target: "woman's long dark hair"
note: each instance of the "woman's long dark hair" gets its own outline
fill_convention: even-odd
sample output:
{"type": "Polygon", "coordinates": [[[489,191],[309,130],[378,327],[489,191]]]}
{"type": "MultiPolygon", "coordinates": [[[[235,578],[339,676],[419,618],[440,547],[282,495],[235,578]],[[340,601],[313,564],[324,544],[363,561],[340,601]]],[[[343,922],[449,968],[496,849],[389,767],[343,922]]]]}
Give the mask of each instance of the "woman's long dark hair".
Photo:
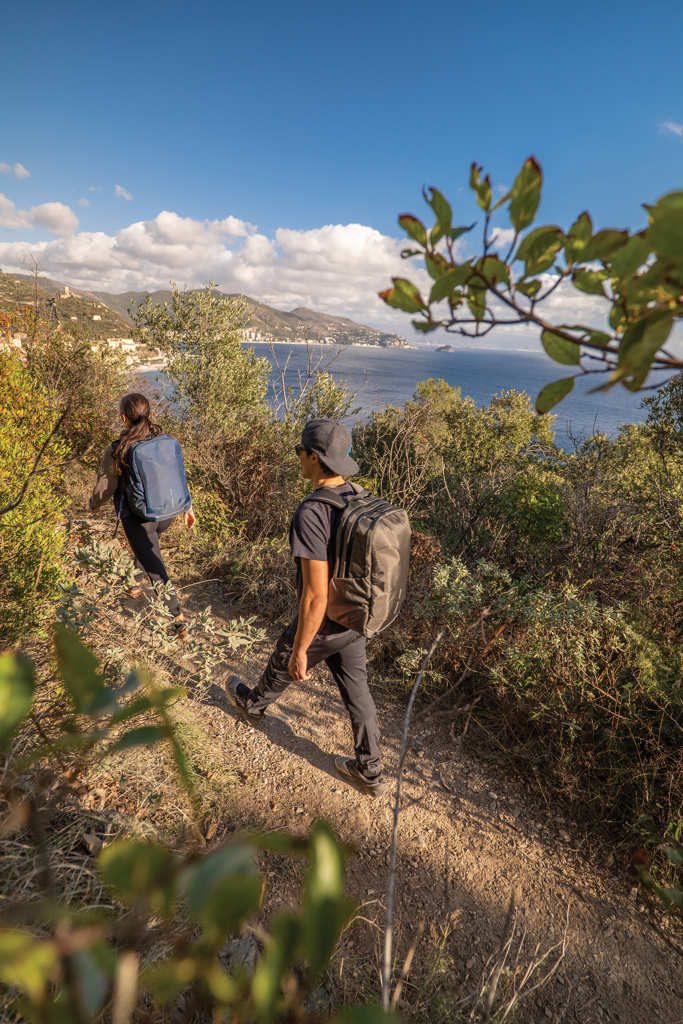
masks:
{"type": "Polygon", "coordinates": [[[123,397],[120,402],[119,409],[121,414],[126,416],[130,424],[122,432],[117,446],[113,454],[113,461],[119,473],[121,472],[128,449],[135,443],[163,433],[162,428],[150,421],[150,404],[147,398],[141,393],[131,393],[123,397]]]}

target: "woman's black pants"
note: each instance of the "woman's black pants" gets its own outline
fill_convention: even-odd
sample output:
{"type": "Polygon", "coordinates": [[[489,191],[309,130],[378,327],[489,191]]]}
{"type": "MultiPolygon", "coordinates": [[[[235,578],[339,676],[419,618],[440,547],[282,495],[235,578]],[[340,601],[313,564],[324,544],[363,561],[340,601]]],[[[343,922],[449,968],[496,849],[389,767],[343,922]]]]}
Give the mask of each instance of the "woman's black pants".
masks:
{"type": "MultiPolygon", "coordinates": [[[[121,523],[134,555],[136,572],[144,571],[153,585],[160,582],[166,584],[169,579],[167,571],[161,555],[159,538],[172,524],[173,518],[157,522],[150,522],[139,519],[136,515],[131,514],[121,519],[121,523]]],[[[176,617],[182,613],[177,597],[174,592],[163,597],[172,616],[176,617]]]]}

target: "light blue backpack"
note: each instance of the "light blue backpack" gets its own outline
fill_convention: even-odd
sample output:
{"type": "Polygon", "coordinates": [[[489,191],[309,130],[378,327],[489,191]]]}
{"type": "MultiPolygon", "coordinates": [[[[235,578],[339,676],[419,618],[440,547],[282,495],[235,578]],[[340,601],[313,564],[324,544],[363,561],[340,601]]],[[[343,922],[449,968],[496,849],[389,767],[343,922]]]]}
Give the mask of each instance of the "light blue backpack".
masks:
{"type": "Polygon", "coordinates": [[[172,518],[188,510],[192,503],[188,488],[181,445],[165,433],[133,444],[125,456],[122,486],[132,513],[148,521],[157,522],[172,518]]]}

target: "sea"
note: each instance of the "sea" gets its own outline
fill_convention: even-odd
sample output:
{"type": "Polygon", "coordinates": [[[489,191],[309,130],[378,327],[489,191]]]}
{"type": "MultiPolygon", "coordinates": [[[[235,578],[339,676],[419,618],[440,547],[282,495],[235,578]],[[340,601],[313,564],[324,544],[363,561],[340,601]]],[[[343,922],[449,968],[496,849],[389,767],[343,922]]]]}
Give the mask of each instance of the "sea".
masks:
{"type": "MultiPolygon", "coordinates": [[[[310,346],[319,370],[327,369],[335,379],[347,382],[349,392],[358,391],[353,407],[361,407],[358,415],[350,419],[349,425],[359,418],[365,419],[390,405],[400,406],[413,397],[417,383],[429,378],[441,379],[460,388],[463,396],[470,395],[479,407],[489,403],[493,395],[512,389],[525,392],[534,400],[541,388],[549,382],[571,374],[574,368],[558,366],[542,352],[503,350],[484,348],[455,348],[454,352],[437,352],[434,348],[400,349],[356,346],[350,347],[310,346]]],[[[570,437],[579,438],[598,430],[613,438],[623,424],[644,422],[647,414],[640,408],[644,393],[634,394],[619,385],[606,392],[591,394],[586,393],[605,378],[590,376],[578,380],[572,393],[553,410],[557,444],[567,449],[571,447],[570,437]]],[[[305,373],[308,363],[306,346],[282,343],[275,345],[275,356],[282,367],[287,361],[286,379],[296,390],[301,372],[305,373]]],[[[152,385],[164,383],[164,373],[145,373],[143,377],[152,385]]],[[[254,344],[254,353],[272,360],[270,349],[266,344],[254,344]]]]}

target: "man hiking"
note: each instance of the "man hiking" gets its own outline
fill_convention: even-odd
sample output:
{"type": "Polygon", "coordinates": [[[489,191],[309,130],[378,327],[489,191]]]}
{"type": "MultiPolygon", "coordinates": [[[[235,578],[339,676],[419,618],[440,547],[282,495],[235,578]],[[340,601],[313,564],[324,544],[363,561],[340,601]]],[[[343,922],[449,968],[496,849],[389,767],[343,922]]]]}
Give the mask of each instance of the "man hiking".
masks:
{"type": "MultiPolygon", "coordinates": [[[[336,757],[334,766],[339,775],[371,797],[381,797],[387,788],[382,778],[377,712],[367,683],[366,636],[327,618],[328,590],[335,566],[335,534],[342,510],[309,497],[295,511],[291,528],[291,549],[297,572],[298,613],[282,634],[256,687],[251,689],[236,675],[229,676],[226,685],[228,698],[250,725],[258,723],[267,709],[293,681],[310,679],[310,669],[324,660],[332,674],[351,718],[356,758],[336,757]]],[[[303,477],[312,481],[314,492],[323,488],[345,499],[354,498],[357,491],[343,478],[358,473],[359,467],[350,456],[352,440],[350,432],[343,424],[327,419],[315,419],[306,424],[296,449],[303,477]]]]}

